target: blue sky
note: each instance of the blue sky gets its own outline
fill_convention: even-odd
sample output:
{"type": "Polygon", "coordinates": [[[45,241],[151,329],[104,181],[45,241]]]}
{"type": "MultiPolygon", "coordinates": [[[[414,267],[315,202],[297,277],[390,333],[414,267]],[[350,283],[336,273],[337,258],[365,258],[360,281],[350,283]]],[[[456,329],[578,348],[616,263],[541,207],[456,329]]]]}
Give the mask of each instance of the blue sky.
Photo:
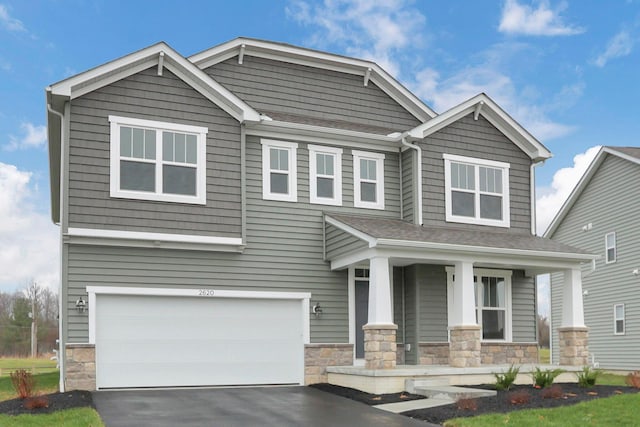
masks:
{"type": "Polygon", "coordinates": [[[57,229],[49,222],[49,211],[44,92],[47,85],[162,40],[187,56],[241,35],[295,44],[377,61],[439,113],[483,90],[552,150],[554,157],[537,170],[538,210],[541,230],[546,226],[600,145],[638,145],[635,137],[640,131],[636,102],[640,94],[637,78],[640,62],[636,44],[640,33],[640,8],[637,1],[542,1],[520,0],[469,2],[391,0],[371,2],[366,0],[194,2],[155,2],[87,1],[32,1],[0,0],[0,290],[18,288],[33,279],[57,287],[57,229]]]}

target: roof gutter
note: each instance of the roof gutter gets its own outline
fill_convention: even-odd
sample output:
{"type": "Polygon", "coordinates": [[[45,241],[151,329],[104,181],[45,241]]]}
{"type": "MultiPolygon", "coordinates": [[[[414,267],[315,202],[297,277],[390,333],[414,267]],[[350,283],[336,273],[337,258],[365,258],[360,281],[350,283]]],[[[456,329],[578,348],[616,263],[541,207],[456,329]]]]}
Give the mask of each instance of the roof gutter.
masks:
{"type": "Polygon", "coordinates": [[[418,218],[417,225],[423,225],[423,215],[422,196],[423,198],[422,189],[422,152],[421,148],[417,145],[412,144],[406,141],[409,132],[404,132],[401,136],[400,141],[402,145],[414,150],[417,152],[417,198],[418,208],[417,212],[418,218]]]}

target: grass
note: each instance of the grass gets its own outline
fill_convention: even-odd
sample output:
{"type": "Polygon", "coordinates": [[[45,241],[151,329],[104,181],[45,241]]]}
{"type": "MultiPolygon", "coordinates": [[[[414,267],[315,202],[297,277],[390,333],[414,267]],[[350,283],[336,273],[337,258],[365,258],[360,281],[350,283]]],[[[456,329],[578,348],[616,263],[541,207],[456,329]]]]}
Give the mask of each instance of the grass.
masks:
{"type": "Polygon", "coordinates": [[[491,414],[468,418],[460,418],[446,421],[444,427],[491,427],[499,425],[509,425],[521,427],[534,426],[561,426],[566,427],[591,425],[606,426],[614,426],[637,425],[638,417],[636,408],[640,405],[640,394],[630,394],[598,399],[560,408],[515,411],[507,414],[491,414]]]}
{"type": "Polygon", "coordinates": [[[548,348],[539,348],[539,363],[542,364],[550,364],[550,349],[548,348]]]}
{"type": "Polygon", "coordinates": [[[626,375],[619,375],[608,373],[603,373],[598,376],[597,380],[597,384],[602,385],[622,386],[626,386],[626,381],[625,383],[626,375]]]}
{"type": "Polygon", "coordinates": [[[0,358],[0,377],[8,376],[10,372],[19,369],[26,369],[28,370],[33,369],[35,373],[56,372],[56,361],[49,360],[48,358],[0,358]]]}
{"type": "Polygon", "coordinates": [[[54,426],[77,427],[105,427],[97,412],[91,408],[76,408],[55,412],[50,414],[34,415],[20,415],[18,416],[0,415],[0,425],[4,427],[43,427],[54,426]]]}
{"type": "MultiPolygon", "coordinates": [[[[51,373],[38,374],[34,375],[36,382],[36,392],[51,393],[58,391],[59,379],[59,372],[49,372],[51,373]]],[[[12,399],[18,397],[14,389],[9,376],[2,376],[0,379],[0,401],[12,399]]]]}

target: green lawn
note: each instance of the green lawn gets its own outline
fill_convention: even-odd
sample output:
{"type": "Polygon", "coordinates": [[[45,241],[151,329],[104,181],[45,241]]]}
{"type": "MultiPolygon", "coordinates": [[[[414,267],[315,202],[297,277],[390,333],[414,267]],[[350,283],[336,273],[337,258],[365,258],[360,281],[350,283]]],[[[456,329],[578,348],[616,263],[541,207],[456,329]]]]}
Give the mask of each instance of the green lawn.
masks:
{"type": "MultiPolygon", "coordinates": [[[[36,382],[36,392],[41,392],[45,394],[52,393],[58,391],[59,377],[59,372],[49,372],[51,373],[38,374],[34,375],[36,382]]],[[[9,376],[0,377],[0,401],[12,399],[17,397],[10,378],[9,376]]]]}
{"type": "Polygon", "coordinates": [[[4,427],[45,427],[53,426],[76,427],[105,427],[97,412],[91,408],[76,408],[55,412],[50,414],[40,415],[20,415],[18,416],[0,415],[0,425],[4,427]]]}
{"type": "Polygon", "coordinates": [[[638,425],[638,419],[637,408],[640,404],[640,394],[630,394],[598,399],[589,402],[585,402],[570,406],[550,409],[522,410],[504,414],[491,414],[468,418],[458,418],[445,422],[445,427],[491,427],[501,425],[508,425],[521,427],[536,426],[544,426],[581,427],[586,425],[603,426],[625,426],[638,425]]]}
{"type": "Polygon", "coordinates": [[[29,358],[0,358],[0,377],[8,376],[9,373],[17,369],[21,369],[34,370],[34,373],[38,374],[48,372],[57,372],[56,365],[56,361],[49,360],[48,358],[37,358],[33,359],[29,358]]]}
{"type": "Polygon", "coordinates": [[[539,348],[539,363],[542,364],[549,364],[550,362],[550,349],[548,348],[539,348]]]}

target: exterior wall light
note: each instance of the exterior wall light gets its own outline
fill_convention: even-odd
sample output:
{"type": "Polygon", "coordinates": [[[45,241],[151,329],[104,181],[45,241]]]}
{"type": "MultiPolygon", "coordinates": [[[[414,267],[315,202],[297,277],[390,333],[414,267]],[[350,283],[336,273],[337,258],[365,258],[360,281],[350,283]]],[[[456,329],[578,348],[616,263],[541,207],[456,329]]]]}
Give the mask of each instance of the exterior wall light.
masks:
{"type": "Polygon", "coordinates": [[[85,302],[81,296],[77,301],[76,299],[75,306],[76,310],[80,313],[83,313],[87,311],[88,307],[88,303],[86,301],[85,302]]]}
{"type": "Polygon", "coordinates": [[[323,312],[323,310],[319,303],[316,303],[312,308],[312,312],[315,316],[316,318],[320,318],[323,312]]]}

